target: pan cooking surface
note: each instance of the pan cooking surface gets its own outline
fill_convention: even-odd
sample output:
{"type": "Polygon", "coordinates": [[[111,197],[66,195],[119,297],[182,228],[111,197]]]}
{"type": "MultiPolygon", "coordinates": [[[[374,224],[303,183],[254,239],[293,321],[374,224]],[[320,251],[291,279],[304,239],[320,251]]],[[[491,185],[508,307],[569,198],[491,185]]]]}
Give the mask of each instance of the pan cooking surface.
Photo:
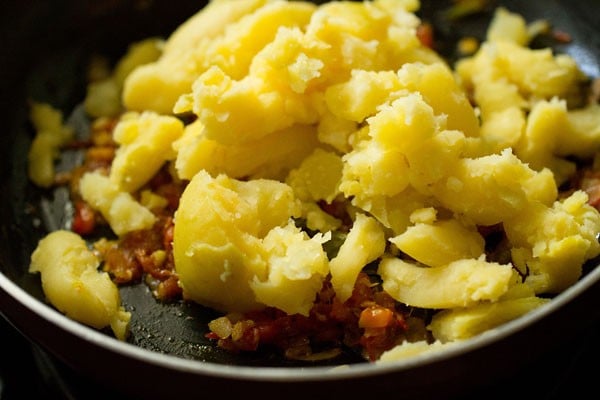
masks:
{"type": "MultiPolygon", "coordinates": [[[[60,189],[50,192],[41,191],[27,182],[27,151],[33,134],[27,122],[27,99],[46,101],[61,108],[67,114],[73,111],[71,121],[81,133],[86,134],[88,122],[76,105],[82,99],[85,88],[85,75],[83,70],[90,50],[96,50],[89,44],[98,44],[98,50],[123,49],[132,40],[156,34],[166,34],[190,15],[197,2],[182,2],[182,15],[172,16],[161,32],[153,31],[146,24],[150,17],[146,15],[138,21],[144,27],[133,35],[131,26],[122,30],[131,35],[100,40],[101,35],[88,33],[78,36],[66,33],[36,44],[53,46],[39,52],[39,61],[26,67],[27,78],[17,91],[14,83],[7,89],[14,89],[15,100],[5,110],[12,135],[2,135],[1,187],[2,191],[0,213],[2,221],[0,244],[0,271],[37,300],[44,302],[38,276],[27,273],[29,257],[39,240],[47,231],[67,226],[71,208],[66,190],[60,189]]],[[[121,287],[122,301],[127,310],[132,311],[130,343],[155,352],[175,355],[184,358],[218,363],[257,366],[307,365],[284,360],[273,354],[234,355],[219,349],[205,337],[208,322],[218,315],[213,311],[194,304],[179,303],[163,304],[154,299],[145,284],[121,287]]],[[[513,0],[494,4],[503,4],[513,11],[522,13],[528,20],[547,18],[556,27],[568,33],[574,41],[556,47],[558,51],[569,53],[575,58],[585,73],[594,77],[600,76],[600,39],[594,34],[599,17],[589,11],[589,3],[562,1],[526,2],[513,0]]],[[[452,59],[455,40],[466,34],[482,37],[491,16],[489,12],[466,18],[457,23],[449,23],[441,10],[450,2],[422,0],[422,18],[435,24],[439,40],[443,42],[440,50],[452,59]]],[[[336,364],[354,363],[363,361],[359,355],[349,352],[329,362],[336,364]]],[[[76,152],[64,155],[62,169],[78,163],[80,157],[76,152]]],[[[134,19],[122,25],[135,24],[134,19]]],[[[117,24],[126,20],[116,19],[117,24]]],[[[107,26],[95,27],[106,30],[107,26]]],[[[31,53],[25,58],[31,60],[31,53]]],[[[52,10],[41,10],[48,13],[52,10]]]]}

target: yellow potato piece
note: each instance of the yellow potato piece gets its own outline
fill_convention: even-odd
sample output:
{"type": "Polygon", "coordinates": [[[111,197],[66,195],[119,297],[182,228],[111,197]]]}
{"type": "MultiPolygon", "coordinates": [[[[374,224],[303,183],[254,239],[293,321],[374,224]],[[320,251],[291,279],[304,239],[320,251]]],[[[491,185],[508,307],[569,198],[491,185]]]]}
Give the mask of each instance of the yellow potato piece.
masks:
{"type": "Polygon", "coordinates": [[[98,172],[91,172],[83,175],[79,183],[79,189],[83,199],[102,214],[109,224],[114,233],[120,236],[132,231],[151,228],[158,218],[153,213],[138,202],[127,192],[120,190],[116,185],[112,183],[109,177],[105,176],[98,172]]]}
{"type": "Polygon", "coordinates": [[[31,181],[38,186],[46,188],[54,184],[55,172],[54,162],[61,147],[72,139],[74,133],[72,128],[64,124],[62,112],[46,103],[38,103],[36,102],[31,105],[29,117],[35,129],[35,136],[28,152],[28,176],[31,181]]]}
{"type": "Polygon", "coordinates": [[[382,256],[385,250],[385,234],[380,224],[373,218],[362,214],[358,214],[351,229],[335,257],[330,262],[331,281],[337,297],[343,302],[351,296],[357,276],[364,266],[382,256]]]}
{"type": "Polygon", "coordinates": [[[410,63],[405,65],[398,71],[399,79],[403,87],[411,91],[420,93],[424,99],[433,109],[436,115],[445,115],[447,119],[446,128],[450,130],[459,130],[466,136],[477,136],[479,132],[479,122],[475,110],[469,101],[466,94],[459,85],[452,71],[444,63],[436,63],[428,65],[417,63],[410,63]]]}
{"type": "Polygon", "coordinates": [[[163,54],[157,61],[137,68],[124,80],[123,102],[127,109],[138,111],[150,110],[163,114],[171,114],[175,103],[182,94],[187,93],[198,74],[206,69],[204,57],[207,41],[221,35],[229,24],[238,20],[247,14],[266,4],[269,0],[252,0],[240,2],[233,0],[215,0],[208,3],[209,4],[177,28],[171,35],[165,44],[163,54]]]}
{"type": "Polygon", "coordinates": [[[425,308],[440,309],[471,306],[483,301],[496,301],[507,292],[514,279],[514,272],[511,266],[488,262],[481,259],[470,259],[458,260],[441,267],[425,267],[395,258],[385,258],[381,261],[378,271],[382,278],[384,290],[397,300],[411,306],[425,308]]]}
{"type": "MultiPolygon", "coordinates": [[[[204,126],[206,136],[211,139],[227,145],[240,145],[259,140],[272,133],[291,127],[296,123],[309,124],[315,123],[318,119],[318,114],[311,98],[274,88],[270,82],[253,75],[248,75],[239,81],[235,81],[218,67],[213,66],[204,73],[194,82],[192,98],[193,105],[192,110],[198,117],[204,126]]],[[[176,111],[182,111],[177,106],[176,111]]]]}
{"type": "Polygon", "coordinates": [[[117,117],[123,110],[123,105],[121,100],[124,82],[128,75],[138,67],[152,62],[159,58],[162,52],[162,40],[155,38],[149,38],[130,45],[126,53],[118,62],[111,74],[106,78],[88,83],[86,96],[84,100],[84,108],[87,114],[95,118],[104,116],[109,117],[117,117]]]}
{"type": "Polygon", "coordinates": [[[237,80],[242,78],[248,74],[252,64],[256,62],[256,55],[271,43],[277,41],[276,37],[284,27],[291,28],[302,28],[308,24],[317,5],[307,1],[269,1],[263,6],[255,10],[229,26],[222,36],[213,41],[207,50],[206,55],[211,64],[217,65],[224,70],[226,74],[237,80]]]}
{"type": "Polygon", "coordinates": [[[330,86],[325,92],[325,100],[329,110],[337,116],[349,121],[362,122],[367,118],[377,113],[377,108],[381,105],[389,101],[392,95],[401,89],[401,86],[397,74],[392,71],[370,71],[357,69],[352,71],[350,79],[341,83],[330,86]]]}
{"type": "Polygon", "coordinates": [[[317,148],[313,153],[304,158],[301,165],[296,169],[292,170],[287,176],[286,183],[292,187],[297,197],[302,200],[307,201],[315,201],[324,200],[330,204],[339,194],[339,185],[342,175],[343,164],[341,159],[337,154],[317,148]]]}
{"type": "Polygon", "coordinates": [[[515,146],[515,153],[520,159],[529,164],[532,169],[539,170],[546,168],[552,169],[558,186],[563,183],[574,174],[576,167],[574,162],[562,159],[557,156],[559,139],[563,135],[572,133],[568,125],[567,107],[565,101],[553,100],[548,102],[542,101],[534,105],[528,117],[527,124],[520,141],[515,146]]]}
{"type": "Polygon", "coordinates": [[[171,147],[172,143],[180,137],[183,133],[184,126],[182,122],[174,117],[168,116],[163,116],[150,112],[139,114],[129,114],[123,117],[117,124],[113,133],[114,139],[120,146],[117,150],[111,166],[110,179],[120,190],[127,192],[134,192],[148,182],[160,169],[166,161],[172,159],[175,155],[171,147]]]}
{"type": "Polygon", "coordinates": [[[109,273],[98,271],[100,261],[88,247],[85,241],[76,234],[69,231],[58,230],[49,234],[39,242],[31,257],[30,272],[40,272],[43,290],[50,303],[67,316],[82,323],[98,329],[110,326],[117,338],[124,340],[127,336],[129,322],[131,315],[123,309],[120,303],[120,297],[117,286],[110,280],[109,273]]]}
{"type": "Polygon", "coordinates": [[[284,179],[288,172],[299,165],[319,144],[314,127],[303,125],[295,125],[274,133],[255,141],[238,145],[225,145],[206,137],[203,124],[198,120],[186,126],[182,137],[172,144],[177,153],[177,157],[175,161],[175,168],[180,179],[190,179],[201,170],[205,170],[214,175],[223,173],[232,178],[251,178],[284,179]]]}
{"type": "Polygon", "coordinates": [[[567,115],[568,125],[559,137],[556,149],[557,154],[563,156],[573,154],[585,159],[593,157],[597,149],[596,144],[600,137],[600,105],[594,103],[579,109],[569,110],[567,115]]]}
{"type": "Polygon", "coordinates": [[[534,202],[550,205],[556,199],[558,191],[553,175],[549,170],[535,171],[516,157],[510,150],[506,150],[501,153],[477,158],[465,158],[456,163],[453,169],[448,171],[449,177],[438,181],[433,190],[437,199],[447,208],[470,218],[475,224],[486,225],[493,225],[507,219],[524,208],[528,204],[534,202]]]}
{"type": "Polygon", "coordinates": [[[300,205],[294,198],[291,187],[272,180],[237,181],[222,175],[214,178],[202,170],[190,181],[180,200],[180,206],[175,215],[174,246],[175,265],[185,297],[202,304],[224,311],[245,311],[262,307],[249,284],[256,277],[262,281],[268,278],[268,254],[261,241],[273,228],[287,225],[290,217],[300,214],[300,205]]]}
{"type": "Polygon", "coordinates": [[[390,239],[399,249],[420,263],[433,267],[441,267],[459,259],[477,258],[484,253],[485,241],[475,227],[468,227],[455,220],[436,221],[431,224],[419,223],[410,227],[403,233],[390,239]]]}
{"type": "Polygon", "coordinates": [[[526,46],[529,41],[529,37],[526,20],[521,15],[514,13],[503,7],[498,7],[495,11],[492,19],[487,29],[486,39],[491,42],[496,41],[507,41],[515,43],[522,46],[526,46]]]}
{"type": "Polygon", "coordinates": [[[433,316],[432,320],[428,327],[431,331],[435,339],[444,343],[467,339],[487,331],[519,317],[549,302],[551,299],[534,297],[527,297],[523,298],[504,300],[493,303],[487,303],[481,304],[468,308],[459,308],[441,311],[433,316]]]}
{"type": "Polygon", "coordinates": [[[600,230],[600,217],[596,209],[587,204],[588,195],[580,190],[547,208],[539,204],[527,207],[504,222],[506,234],[513,247],[513,261],[523,273],[527,272],[531,275],[527,279],[537,293],[558,293],[575,283],[581,277],[583,261],[594,257],[600,253],[600,245],[597,239],[597,234],[600,230]]]}
{"type": "Polygon", "coordinates": [[[353,151],[343,156],[344,165],[343,176],[339,189],[348,197],[355,195],[364,195],[368,196],[379,195],[392,196],[404,190],[409,185],[409,165],[407,160],[408,156],[418,152],[425,143],[437,134],[438,121],[435,117],[432,109],[418,93],[412,93],[394,100],[391,104],[383,106],[379,112],[368,120],[370,138],[359,143],[353,151]]]}
{"type": "Polygon", "coordinates": [[[406,230],[411,224],[410,218],[413,212],[431,205],[433,200],[410,187],[397,195],[393,196],[362,196],[358,193],[352,200],[352,205],[357,207],[375,217],[384,226],[389,229],[396,235],[400,234],[406,230]]]}
{"type": "Polygon", "coordinates": [[[447,348],[453,344],[449,343],[444,343],[437,341],[430,343],[424,341],[410,342],[406,341],[384,352],[377,361],[379,363],[391,362],[419,356],[426,356],[430,354],[447,348]]]}
{"type": "Polygon", "coordinates": [[[308,316],[316,295],[320,290],[329,271],[327,256],[321,245],[330,239],[330,234],[323,235],[317,234],[310,238],[291,222],[286,226],[273,228],[263,240],[262,245],[267,257],[267,276],[264,280],[254,277],[250,285],[258,301],[262,303],[282,310],[289,314],[299,314],[308,316]]]}

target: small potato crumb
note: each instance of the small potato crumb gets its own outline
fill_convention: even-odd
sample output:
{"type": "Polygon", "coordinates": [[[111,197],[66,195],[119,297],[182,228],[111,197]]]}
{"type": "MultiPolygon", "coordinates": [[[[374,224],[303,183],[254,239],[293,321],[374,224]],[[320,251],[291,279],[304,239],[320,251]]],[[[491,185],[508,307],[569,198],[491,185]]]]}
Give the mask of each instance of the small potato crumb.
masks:
{"type": "Polygon", "coordinates": [[[55,180],[55,170],[54,163],[59,153],[61,147],[70,141],[73,137],[74,133],[72,128],[64,123],[62,112],[48,104],[35,102],[31,104],[30,115],[30,119],[35,129],[36,133],[28,153],[28,176],[30,180],[38,186],[47,188],[53,185],[55,180]]]}

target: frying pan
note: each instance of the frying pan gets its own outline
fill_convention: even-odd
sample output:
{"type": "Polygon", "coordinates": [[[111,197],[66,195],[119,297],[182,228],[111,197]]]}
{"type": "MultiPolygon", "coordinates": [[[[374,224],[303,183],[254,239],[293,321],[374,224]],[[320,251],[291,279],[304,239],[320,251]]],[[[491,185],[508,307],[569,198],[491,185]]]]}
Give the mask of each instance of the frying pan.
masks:
{"type": "MultiPolygon", "coordinates": [[[[356,396],[393,394],[397,397],[437,398],[460,394],[465,388],[484,384],[533,359],[555,343],[577,334],[600,318],[600,271],[595,260],[585,267],[585,277],[547,305],[501,327],[448,350],[420,358],[385,364],[368,364],[355,354],[347,353],[332,361],[317,363],[293,362],[269,354],[235,355],[218,349],[204,337],[206,325],[217,314],[198,305],[180,303],[164,304],[155,301],[144,284],[124,287],[120,292],[125,307],[132,311],[132,334],[128,342],[120,342],[105,332],[93,330],[63,316],[45,302],[38,276],[27,273],[29,258],[39,239],[49,230],[64,226],[70,206],[65,193],[60,191],[44,191],[34,187],[26,180],[27,152],[33,133],[27,119],[27,100],[48,101],[72,117],[71,122],[85,129],[86,121],[76,110],[85,92],[85,66],[91,54],[98,53],[115,59],[122,55],[131,42],[151,36],[166,36],[206,3],[182,0],[175,2],[153,0],[89,0],[23,1],[4,0],[0,6],[0,42],[4,46],[0,72],[0,111],[3,130],[0,140],[0,310],[3,316],[29,340],[79,373],[132,398],[167,398],[213,394],[230,396],[257,393],[262,397],[317,398],[346,395],[356,396]]],[[[460,23],[447,21],[443,13],[451,1],[422,0],[421,16],[435,25],[438,49],[452,60],[455,41],[464,34],[483,37],[493,6],[504,5],[531,20],[542,18],[550,20],[555,27],[570,34],[572,41],[555,46],[557,50],[571,54],[588,75],[600,78],[600,3],[582,0],[508,1],[492,2],[485,12],[461,19],[460,23]]]]}

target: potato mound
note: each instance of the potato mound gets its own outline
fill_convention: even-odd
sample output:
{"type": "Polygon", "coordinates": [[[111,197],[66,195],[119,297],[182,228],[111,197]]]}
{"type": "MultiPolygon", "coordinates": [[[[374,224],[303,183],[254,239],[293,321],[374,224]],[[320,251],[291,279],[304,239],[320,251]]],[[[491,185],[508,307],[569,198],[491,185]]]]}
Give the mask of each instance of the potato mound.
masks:
{"type": "MultiPolygon", "coordinates": [[[[517,317],[546,302],[540,295],[559,293],[580,279],[583,263],[599,254],[600,213],[587,203],[587,194],[580,190],[559,199],[559,187],[575,173],[574,158],[589,160],[600,147],[600,113],[595,105],[572,109],[566,99],[584,78],[573,59],[547,49],[531,50],[526,21],[504,9],[499,9],[479,50],[452,67],[418,38],[418,0],[314,3],[278,0],[214,0],[168,37],[159,58],[136,67],[123,81],[123,105],[127,111],[118,122],[114,136],[121,146],[109,177],[83,176],[82,191],[89,203],[100,210],[118,235],[153,224],[147,209],[131,196],[165,163],[176,180],[188,182],[176,212],[173,243],[175,266],[185,298],[224,312],[244,312],[272,306],[289,313],[306,315],[327,276],[342,302],[350,296],[360,270],[376,261],[383,288],[396,300],[409,306],[439,310],[429,327],[438,343],[464,339],[517,317]],[[494,260],[486,252],[486,232],[500,229],[506,237],[507,260],[494,260]],[[329,258],[323,246],[341,231],[346,239],[335,256],[329,258]],[[325,212],[323,205],[340,204],[351,225],[339,214],[325,212]]],[[[389,359],[420,351],[421,345],[383,357],[389,359]]]]}

